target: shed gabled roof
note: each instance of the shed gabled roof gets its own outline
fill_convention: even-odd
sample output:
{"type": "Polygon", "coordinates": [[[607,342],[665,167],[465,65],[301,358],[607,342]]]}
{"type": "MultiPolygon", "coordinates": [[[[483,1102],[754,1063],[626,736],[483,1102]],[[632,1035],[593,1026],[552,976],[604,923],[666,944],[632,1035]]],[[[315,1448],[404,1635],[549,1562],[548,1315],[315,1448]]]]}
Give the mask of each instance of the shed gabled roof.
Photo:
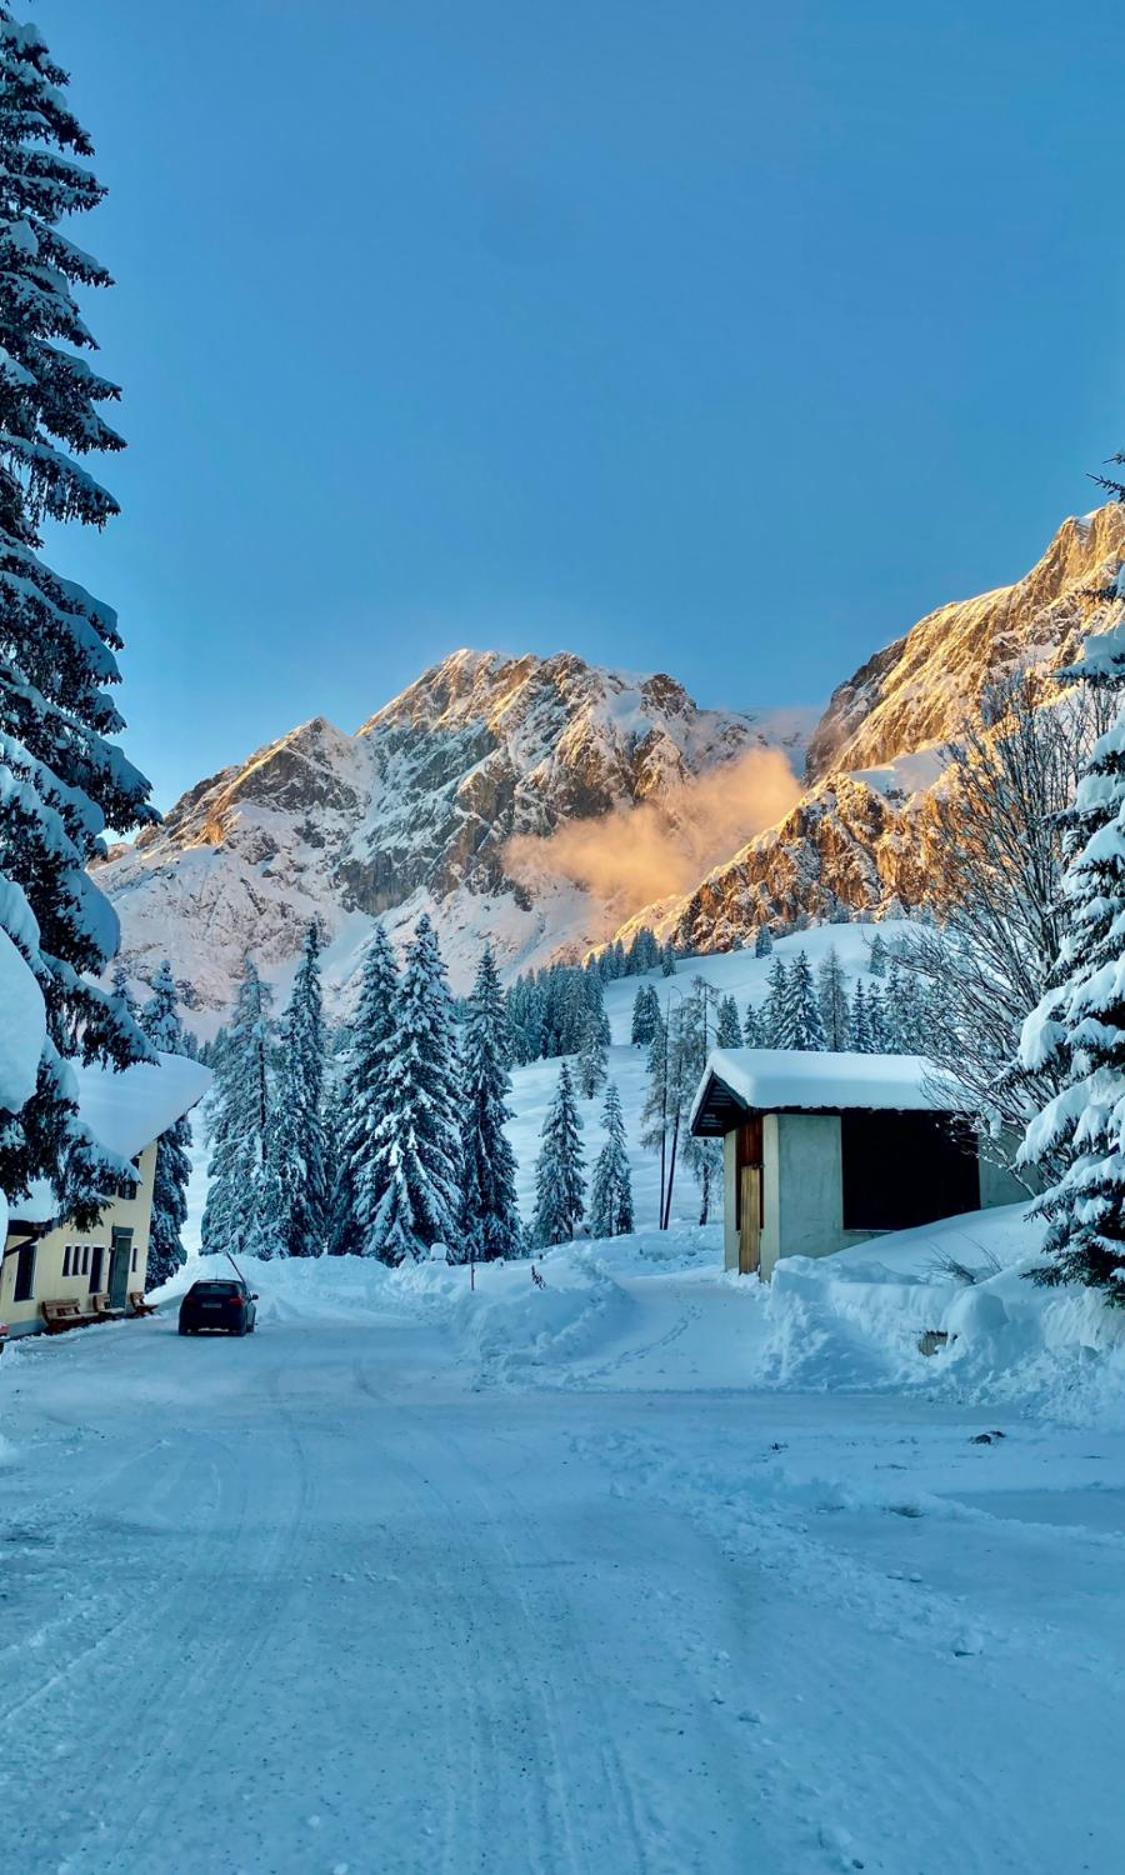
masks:
{"type": "Polygon", "coordinates": [[[934,1084],[934,1065],[921,1056],[762,1049],[715,1050],[710,1056],[691,1111],[690,1130],[698,1136],[721,1136],[731,1129],[745,1112],[879,1110],[961,1112],[964,1103],[951,1090],[947,1098],[934,1084]]]}

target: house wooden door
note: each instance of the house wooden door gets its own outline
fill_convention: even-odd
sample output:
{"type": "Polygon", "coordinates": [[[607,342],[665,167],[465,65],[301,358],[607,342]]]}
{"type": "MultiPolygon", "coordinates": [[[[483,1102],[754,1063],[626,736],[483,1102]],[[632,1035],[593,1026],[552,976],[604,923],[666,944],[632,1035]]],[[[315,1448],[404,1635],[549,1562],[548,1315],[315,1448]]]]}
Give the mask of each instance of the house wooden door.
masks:
{"type": "Polygon", "coordinates": [[[112,1246],[109,1279],[109,1302],[111,1308],[124,1310],[126,1304],[129,1279],[133,1234],[131,1229],[114,1228],[112,1236],[112,1246]]]}
{"type": "Polygon", "coordinates": [[[739,1239],[739,1272],[746,1275],[759,1273],[761,1256],[763,1129],[761,1115],[751,1115],[739,1128],[737,1142],[736,1175],[736,1214],[739,1239]]]}
{"type": "Polygon", "coordinates": [[[740,1202],[739,1273],[745,1275],[760,1273],[761,1256],[761,1165],[745,1165],[740,1170],[740,1202]]]}

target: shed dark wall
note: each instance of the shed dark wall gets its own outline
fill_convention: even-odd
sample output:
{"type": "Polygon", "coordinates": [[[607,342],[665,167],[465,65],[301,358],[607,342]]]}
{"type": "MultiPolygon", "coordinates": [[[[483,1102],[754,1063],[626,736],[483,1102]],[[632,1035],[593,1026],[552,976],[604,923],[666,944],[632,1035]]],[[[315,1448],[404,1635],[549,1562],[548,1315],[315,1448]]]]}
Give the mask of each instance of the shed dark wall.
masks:
{"type": "Polygon", "coordinates": [[[931,1113],[848,1111],[841,1114],[844,1229],[849,1230],[888,1230],[909,1228],[980,1207],[979,1164],[971,1143],[949,1118],[931,1113]]]}

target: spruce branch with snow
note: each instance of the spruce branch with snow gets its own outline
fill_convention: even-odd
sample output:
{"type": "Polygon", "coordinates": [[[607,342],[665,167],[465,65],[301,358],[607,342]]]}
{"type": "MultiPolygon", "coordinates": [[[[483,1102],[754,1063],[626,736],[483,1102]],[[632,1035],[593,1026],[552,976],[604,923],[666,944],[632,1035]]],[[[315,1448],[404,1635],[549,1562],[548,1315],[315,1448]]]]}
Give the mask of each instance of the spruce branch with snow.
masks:
{"type": "Polygon", "coordinates": [[[85,455],[124,447],[100,409],[120,394],[83,356],[96,346],[75,299],[76,288],[110,285],[108,272],[61,232],[67,217],[95,208],[105,193],[87,164],[93,145],[65,99],[68,75],[52,57],[37,27],[16,23],[9,5],[0,4],[0,936],[6,952],[4,1016],[11,1068],[0,1085],[0,1188],[17,1196],[38,1176],[50,1180],[64,1209],[84,1228],[119,1182],[123,1168],[97,1150],[78,1124],[63,1058],[76,1056],[120,1066],[149,1057],[149,1048],[130,1010],[96,983],[119,945],[117,919],[86,869],[102,851],[106,825],[122,830],[153,820],[148,784],[110,739],[124,727],[109,692],[119,681],[120,636],[113,610],[49,568],[40,555],[44,523],[77,522],[98,528],[118,510],[113,499],[81,463],[85,455]]]}

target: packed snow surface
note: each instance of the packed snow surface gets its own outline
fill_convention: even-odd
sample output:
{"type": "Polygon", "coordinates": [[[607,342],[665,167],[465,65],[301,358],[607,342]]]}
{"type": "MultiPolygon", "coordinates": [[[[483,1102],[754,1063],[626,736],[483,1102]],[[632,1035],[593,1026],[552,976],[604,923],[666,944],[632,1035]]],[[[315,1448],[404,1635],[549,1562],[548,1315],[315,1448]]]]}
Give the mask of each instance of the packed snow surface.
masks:
{"type": "MultiPolygon", "coordinates": [[[[354,1259],[255,1266],[260,1326],[252,1339],[177,1338],[174,1312],[9,1349],[0,1366],[4,1630],[0,1653],[0,1778],[6,1875],[165,1875],[169,1867],[218,1875],[528,1875],[950,1875],[1112,1875],[1125,1829],[1118,1730],[1125,1683],[1125,1430],[1105,1416],[1074,1427],[930,1383],[935,1363],[892,1343],[876,1301],[885,1290],[918,1286],[939,1309],[976,1292],[930,1270],[941,1249],[1031,1254],[1015,1216],[971,1218],[825,1260],[823,1284],[856,1292],[851,1317],[825,1297],[804,1372],[777,1359],[797,1335],[792,1298],[719,1273],[716,1231],[655,1232],[550,1253],[538,1288],[526,1263],[468,1271],[433,1262],[395,1272],[354,1259]]],[[[996,1326],[961,1318],[963,1339],[981,1344],[996,1326]]]]}

